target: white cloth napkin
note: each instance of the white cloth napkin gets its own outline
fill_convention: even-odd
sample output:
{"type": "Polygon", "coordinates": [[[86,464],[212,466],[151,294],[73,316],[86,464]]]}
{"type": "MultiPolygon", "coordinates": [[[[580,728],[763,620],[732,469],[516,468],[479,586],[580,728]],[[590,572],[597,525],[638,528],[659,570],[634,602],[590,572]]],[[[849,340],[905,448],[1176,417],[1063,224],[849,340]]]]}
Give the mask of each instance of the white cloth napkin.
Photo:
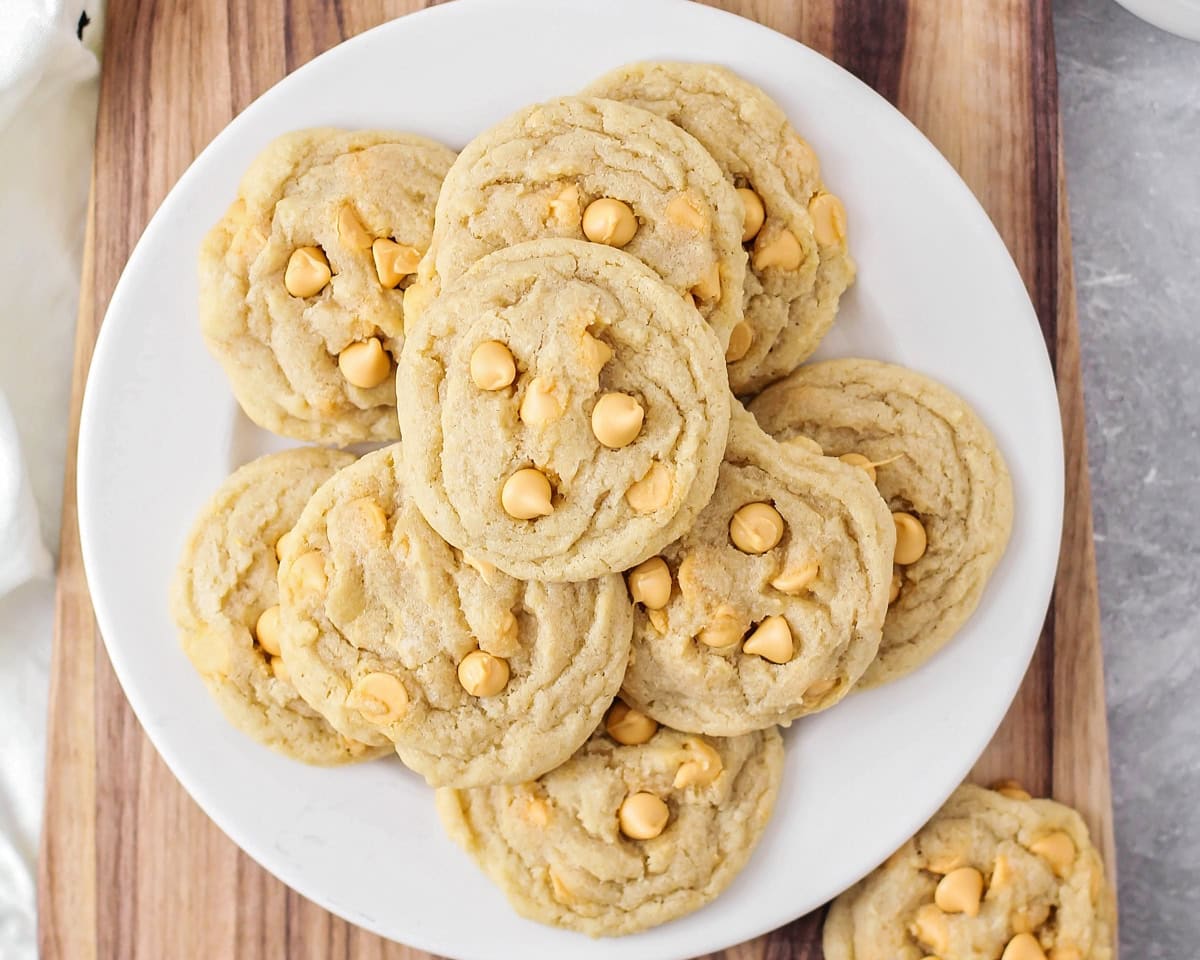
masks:
{"type": "Polygon", "coordinates": [[[96,103],[102,0],[0,0],[0,251],[0,486],[0,959],[25,960],[36,956],[35,873],[43,789],[46,702],[53,610],[52,560],[45,544],[57,545],[78,287],[96,103]],[[81,43],[76,31],[85,6],[92,22],[81,43]]]}

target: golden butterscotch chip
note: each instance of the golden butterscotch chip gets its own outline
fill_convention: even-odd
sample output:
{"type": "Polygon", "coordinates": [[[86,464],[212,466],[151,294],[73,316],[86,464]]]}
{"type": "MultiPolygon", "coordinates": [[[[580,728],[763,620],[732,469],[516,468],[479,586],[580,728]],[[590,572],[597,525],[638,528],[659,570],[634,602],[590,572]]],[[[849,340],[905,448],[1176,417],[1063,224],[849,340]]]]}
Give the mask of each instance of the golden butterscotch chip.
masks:
{"type": "Polygon", "coordinates": [[[796,235],[784,227],[778,230],[760,232],[755,241],[751,261],[756,271],[779,270],[794,271],[800,268],[803,258],[803,252],[796,235]]]}
{"type": "Polygon", "coordinates": [[[517,519],[528,520],[553,513],[553,506],[551,501],[552,491],[550,483],[544,474],[533,468],[524,468],[511,475],[502,487],[501,500],[505,512],[517,519]]]}
{"type": "Polygon", "coordinates": [[[626,797],[619,809],[618,816],[621,832],[630,839],[641,840],[652,839],[660,835],[665,828],[669,819],[669,808],[661,798],[652,793],[640,791],[626,797]]]}
{"type": "Polygon", "coordinates": [[[726,362],[732,363],[742,359],[748,352],[753,342],[754,336],[753,328],[747,323],[741,320],[732,330],[728,346],[725,353],[726,362]]]}
{"type": "Polygon", "coordinates": [[[270,659],[270,667],[272,674],[278,681],[291,685],[291,676],[284,660],[279,656],[272,656],[270,659]]]}
{"type": "Polygon", "coordinates": [[[804,701],[817,701],[836,688],[839,684],[839,680],[826,678],[818,681],[809,686],[804,693],[804,701]]]}
{"type": "Polygon", "coordinates": [[[586,332],[581,337],[581,347],[584,367],[597,374],[613,357],[613,349],[606,343],[586,332]]]}
{"type": "Polygon", "coordinates": [[[743,229],[741,238],[743,243],[749,242],[757,235],[765,220],[765,208],[762,200],[756,192],[748,188],[737,188],[737,193],[743,204],[743,229]]]}
{"type": "Polygon", "coordinates": [[[742,637],[746,628],[746,616],[729,604],[720,604],[714,613],[709,623],[700,630],[697,638],[706,645],[718,649],[727,648],[737,643],[742,637]]]}
{"type": "Polygon", "coordinates": [[[597,936],[629,934],[687,914],[718,896],[745,865],[770,818],[782,775],[782,742],[775,727],[736,738],[703,738],[660,727],[647,739],[625,745],[599,729],[573,757],[532,784],[438,791],[435,806],[449,834],[503,890],[521,916],[597,936]],[[548,824],[529,814],[535,797],[549,806],[548,824]]]}
{"type": "Polygon", "coordinates": [[[766,618],[751,633],[745,640],[742,648],[744,653],[760,656],[774,663],[781,664],[788,662],[794,654],[794,642],[791,630],[785,618],[777,614],[766,618]]]}
{"type": "Polygon", "coordinates": [[[903,584],[903,580],[902,576],[898,570],[894,570],[889,584],[888,601],[889,605],[895,602],[901,591],[903,584]]]}
{"type": "Polygon", "coordinates": [[[301,593],[316,593],[323,592],[327,585],[327,579],[325,571],[325,559],[319,551],[309,551],[297,557],[290,568],[290,581],[294,592],[301,593]]]}
{"type": "Polygon", "coordinates": [[[919,519],[907,512],[897,511],[892,514],[896,530],[895,564],[906,565],[914,563],[923,557],[927,548],[927,536],[924,526],[919,519]]]}
{"type": "Polygon", "coordinates": [[[568,184],[549,202],[549,216],[556,226],[566,229],[578,228],[581,221],[580,196],[579,187],[575,184],[568,184]]]}
{"type": "Polygon", "coordinates": [[[823,246],[844,245],[846,238],[846,214],[842,202],[832,194],[820,191],[809,203],[809,211],[812,217],[814,232],[817,242],[823,246]]]}
{"type": "Polygon", "coordinates": [[[549,824],[550,818],[550,808],[546,801],[540,797],[534,796],[528,799],[522,811],[524,818],[529,822],[538,827],[543,828],[549,824]]]}
{"type": "Polygon", "coordinates": [[[318,246],[305,246],[296,249],[289,258],[284,276],[284,286],[293,297],[304,298],[314,296],[327,286],[332,275],[328,261],[324,253],[318,246]]]}
{"type": "Polygon", "coordinates": [[[670,598],[672,586],[672,580],[669,568],[662,557],[652,557],[631,570],[626,576],[632,601],[641,604],[648,610],[657,610],[666,606],[670,598]]]}
{"type": "Polygon", "coordinates": [[[264,610],[257,619],[255,627],[255,638],[261,648],[271,656],[278,657],[281,651],[279,639],[280,627],[280,609],[277,603],[264,610]]]}
{"type": "Polygon", "coordinates": [[[637,399],[627,394],[614,392],[603,394],[597,401],[592,411],[591,422],[593,432],[599,442],[610,449],[619,449],[633,442],[641,430],[645,415],[645,410],[637,399]]]}
{"type": "Polygon", "coordinates": [[[373,241],[371,248],[379,283],[386,289],[393,289],[405,278],[415,273],[421,258],[421,251],[414,247],[398,243],[390,238],[380,238],[373,241]]]}
{"type": "Polygon", "coordinates": [[[653,628],[660,635],[665,635],[669,628],[669,619],[664,609],[646,609],[647,618],[653,628]]]}
{"type": "Polygon", "coordinates": [[[488,697],[496,695],[507,686],[510,676],[510,669],[507,661],[477,649],[469,654],[459,663],[457,670],[459,680],[462,686],[470,695],[478,697],[488,697]]]}
{"type": "Polygon", "coordinates": [[[715,260],[706,268],[690,291],[698,301],[714,301],[720,298],[721,290],[721,278],[718,264],[715,260]]]}
{"type": "Polygon", "coordinates": [[[723,764],[719,752],[705,740],[697,737],[690,737],[683,744],[686,759],[681,763],[674,776],[672,783],[673,789],[685,789],[689,787],[706,787],[712,784],[720,775],[723,769],[723,764]]]}
{"type": "Polygon", "coordinates": [[[616,247],[624,247],[633,239],[638,227],[637,219],[628,204],[614,198],[601,198],[591,202],[584,211],[582,217],[582,230],[588,240],[616,247]]]}
{"type": "Polygon", "coordinates": [[[708,232],[710,225],[704,202],[697,197],[686,194],[679,194],[668,203],[665,212],[668,221],[678,226],[697,232],[708,232]]]}
{"type": "Polygon", "coordinates": [[[994,790],[967,784],[959,787],[938,813],[882,866],[839,897],[828,912],[822,941],[826,960],[850,960],[916,955],[913,945],[941,960],[976,960],[981,957],[1009,960],[1047,960],[1060,950],[1068,960],[1112,960],[1114,955],[1112,899],[1104,896],[1093,902],[1087,891],[1088,870],[1098,860],[1078,813],[1051,800],[1011,799],[994,790]],[[930,869],[931,865],[955,864],[940,877],[930,869]],[[1031,848],[1042,840],[1049,841],[1040,852],[1031,848]],[[1061,863],[1061,871],[1052,868],[1051,860],[1061,863]]]}
{"type": "Polygon", "coordinates": [[[875,482],[877,478],[875,465],[868,458],[857,452],[849,452],[839,456],[840,460],[852,466],[858,467],[864,471],[868,475],[872,482],[875,482]]]}
{"type": "Polygon", "coordinates": [[[663,507],[670,501],[672,490],[672,482],[670,470],[660,462],[654,462],[642,478],[629,486],[624,498],[636,513],[650,513],[663,507]]]}
{"type": "Polygon", "coordinates": [[[655,721],[639,711],[633,709],[618,698],[610,708],[605,719],[605,730],[613,740],[624,745],[635,745],[644,743],[650,740],[658,729],[658,725],[655,721]]]}
{"type": "Polygon", "coordinates": [[[369,531],[373,538],[383,539],[387,531],[387,517],[382,507],[372,497],[361,497],[347,504],[362,521],[365,529],[369,531]]]}
{"type": "Polygon", "coordinates": [[[796,595],[807,589],[815,580],[819,571],[819,563],[815,560],[810,560],[787,568],[771,581],[771,585],[775,590],[792,595],[796,595]]]}
{"type": "Polygon", "coordinates": [[[1031,794],[1023,788],[1021,784],[1016,780],[1012,779],[1003,779],[990,784],[992,789],[1011,799],[1024,800],[1028,800],[1032,799],[1031,794]]]}
{"type": "Polygon", "coordinates": [[[345,204],[340,208],[337,221],[338,231],[338,237],[342,244],[349,248],[364,250],[370,248],[374,240],[373,236],[366,230],[351,204],[345,204]]]}
{"type": "Polygon", "coordinates": [[[476,386],[483,390],[492,391],[502,389],[512,384],[516,376],[516,368],[513,355],[506,345],[494,340],[488,340],[479,344],[472,353],[470,360],[470,375],[476,386]]]}
{"type": "Polygon", "coordinates": [[[810,437],[801,434],[797,434],[782,441],[785,446],[792,448],[796,448],[817,456],[824,456],[824,451],[820,443],[810,437]]]}
{"type": "Polygon", "coordinates": [[[934,902],[945,913],[963,913],[969,916],[978,916],[983,890],[983,877],[979,871],[971,867],[961,867],[946,874],[939,882],[935,890],[934,902]]]}
{"type": "Polygon", "coordinates": [[[563,406],[557,395],[558,384],[554,377],[546,376],[536,376],[529,382],[520,405],[519,415],[522,422],[533,427],[542,427],[559,419],[563,413],[563,406]]]}
{"type": "Polygon", "coordinates": [[[744,505],[734,513],[729,526],[729,535],[734,545],[745,553],[762,554],[774,548],[782,538],[785,528],[782,517],[773,505],[766,503],[758,502],[744,505]]]}
{"type": "Polygon", "coordinates": [[[392,368],[391,359],[384,349],[379,339],[374,337],[346,346],[338,356],[338,366],[346,380],[355,386],[365,389],[373,388],[387,380],[392,368]]]}
{"type": "Polygon", "coordinates": [[[409,705],[409,697],[403,682],[391,673],[373,672],[365,675],[356,682],[350,693],[350,702],[370,724],[387,724],[401,718],[407,713],[409,705]]]}

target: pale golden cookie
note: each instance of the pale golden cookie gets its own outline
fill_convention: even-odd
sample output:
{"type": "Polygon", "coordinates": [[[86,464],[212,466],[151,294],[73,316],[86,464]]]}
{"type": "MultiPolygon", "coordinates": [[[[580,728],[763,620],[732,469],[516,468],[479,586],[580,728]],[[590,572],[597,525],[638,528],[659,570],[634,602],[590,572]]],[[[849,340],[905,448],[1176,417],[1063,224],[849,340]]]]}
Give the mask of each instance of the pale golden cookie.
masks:
{"type": "Polygon", "coordinates": [[[338,764],[386,753],[341,736],[299,697],[278,654],[278,604],[276,543],[291,529],[313,491],[339,469],[355,461],[351,454],[309,447],[266,456],[241,467],[224,482],[197,519],[185,546],[171,590],[171,609],[185,652],[231,724],[258,741],[293,759],[316,764],[338,764]]]}
{"type": "Polygon", "coordinates": [[[446,829],[504,892],[518,913],[533,920],[598,936],[634,933],[687,914],[714,900],[746,864],[770,817],[782,776],[784,754],[781,738],[774,728],[732,738],[704,738],[661,728],[648,741],[624,746],[601,729],[566,763],[532,783],[467,790],[438,790],[437,807],[446,829]]]}
{"type": "Polygon", "coordinates": [[[566,97],[522,109],[467,145],[448,174],[438,203],[432,246],[421,266],[417,287],[410,296],[416,310],[488,253],[524,241],[553,237],[585,239],[619,246],[654,269],[679,296],[690,298],[716,331],[723,348],[741,315],[746,256],[741,246],[741,204],[718,166],[696,140],[660,117],[624,104],[590,98],[566,97]]]}
{"type": "Polygon", "coordinates": [[[868,877],[839,896],[825,919],[823,950],[827,960],[967,960],[1112,960],[1114,905],[1101,862],[1079,813],[1051,800],[1016,799],[972,785],[962,785],[920,831],[868,877]]]}
{"type": "Polygon", "coordinates": [[[668,583],[656,597],[632,571],[628,582],[636,602],[633,653],[621,695],[633,706],[673,728],[717,735],[733,735],[791,720],[834,704],[850,690],[876,655],[886,608],[895,539],[894,526],[885,504],[863,473],[837,461],[774,442],[738,407],[714,496],[687,533],[660,552],[668,583]]]}
{"type": "Polygon", "coordinates": [[[434,207],[443,176],[455,157],[452,151],[423,137],[402,133],[321,128],[294,132],[274,140],[246,171],[233,206],[205,238],[200,254],[200,311],[202,331],[211,351],[222,364],[242,409],[261,427],[299,439],[339,444],[396,439],[394,363],[404,341],[403,293],[430,241],[434,207]]]}
{"type": "Polygon", "coordinates": [[[843,359],[808,365],[766,390],[748,406],[766,431],[782,441],[799,435],[819,444],[828,456],[864,457],[883,497],[897,514],[902,542],[896,550],[898,592],[888,611],[879,656],[861,681],[865,687],[885,682],[912,671],[945,644],[973,612],[1007,544],[1012,524],[1012,485],[1005,462],[988,430],[964,401],[939,383],[906,368],[871,360],[843,359]]]}
{"type": "Polygon", "coordinates": [[[765,92],[725,68],[708,64],[650,62],[624,66],[592,83],[586,93],[629,103],[667,118],[696,138],[713,156],[742,199],[745,218],[742,237],[749,253],[745,287],[744,329],[738,331],[730,345],[729,381],[736,394],[749,394],[794,369],[815,350],[834,320],[841,294],[854,280],[855,267],[847,251],[846,213],[840,199],[824,190],[816,155],[792,127],[783,111],[765,92]]]}
{"type": "Polygon", "coordinates": [[[368,455],[316,492],[285,544],[280,570],[283,650],[296,685],[332,725],[350,737],[373,744],[394,743],[402,760],[434,785],[470,786],[530,779],[566,760],[594,729],[619,686],[628,656],[631,614],[624,587],[618,575],[576,584],[523,583],[510,578],[477,557],[458,553],[429,527],[408,495],[399,464],[400,446],[395,445],[368,455]]]}
{"type": "Polygon", "coordinates": [[[730,400],[720,345],[701,317],[640,261],[608,246],[572,240],[542,240],[507,248],[487,257],[453,283],[410,328],[401,364],[399,406],[410,492],[431,525],[451,543],[522,579],[577,581],[626,568],[647,558],[684,532],[712,494],[728,428],[730,400]]]}

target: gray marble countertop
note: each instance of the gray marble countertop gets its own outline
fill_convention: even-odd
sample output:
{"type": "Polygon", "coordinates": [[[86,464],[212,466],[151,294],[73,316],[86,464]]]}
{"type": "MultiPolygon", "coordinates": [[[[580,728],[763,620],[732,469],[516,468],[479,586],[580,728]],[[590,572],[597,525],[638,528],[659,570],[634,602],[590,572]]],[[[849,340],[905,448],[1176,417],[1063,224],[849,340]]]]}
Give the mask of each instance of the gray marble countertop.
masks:
{"type": "Polygon", "coordinates": [[[1200,45],[1170,36],[1140,21],[1109,0],[1056,0],[1055,24],[1078,295],[1110,729],[1120,896],[1121,949],[1126,960],[1194,960],[1200,956],[1200,693],[1192,687],[1200,682],[1200,234],[1200,45]]]}

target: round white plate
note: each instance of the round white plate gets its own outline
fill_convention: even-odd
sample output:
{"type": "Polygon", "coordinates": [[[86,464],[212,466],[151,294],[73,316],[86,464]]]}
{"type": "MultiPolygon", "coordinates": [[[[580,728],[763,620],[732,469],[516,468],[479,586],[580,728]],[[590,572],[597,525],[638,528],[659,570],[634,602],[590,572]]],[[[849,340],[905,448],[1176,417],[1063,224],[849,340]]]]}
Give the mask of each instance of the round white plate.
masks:
{"type": "Polygon", "coordinates": [[[827,181],[845,200],[859,276],[821,355],[862,355],[896,361],[930,373],[965,396],[993,429],[1013,471],[1017,517],[1011,544],[979,610],[955,641],[921,670],[898,683],[863,694],[790,729],[786,775],[776,815],[748,868],[717,902],[691,916],[619,943],[623,960],[688,957],[753,937],[812,909],[874,867],[921,824],[966,774],[999,723],[1027,666],[1047,607],[1057,557],[1062,503],[1060,416],[1046,350],[1022,281],[992,225],[952,168],[907,120],[855,78],[807,48],[747,20],[681,1],[462,0],[381,26],[321,56],[273,88],[227,127],[185,173],[144,232],[116,289],[98,342],[85,398],[79,453],[79,514],[85,562],[96,612],[115,670],[146,732],[185,788],[234,841],[287,884],[336,913],[387,937],[462,960],[511,957],[517,944],[525,960],[610,957],[615,945],[525,922],[439,828],[428,788],[394,761],[328,771],[288,762],[242,737],[225,723],[181,652],[166,606],[167,585],[187,530],[199,508],[234,466],[282,444],[245,421],[198,332],[195,254],[204,234],[223,212],[245,167],[271,138],[291,129],[322,124],[409,129],[458,146],[523,104],[578,90],[597,74],[633,59],[672,58],[724,62],[776,96],[820,156],[827,181]]]}
{"type": "Polygon", "coordinates": [[[1138,17],[1158,28],[1186,39],[1200,42],[1200,0],[1116,0],[1120,5],[1138,17]]]}

